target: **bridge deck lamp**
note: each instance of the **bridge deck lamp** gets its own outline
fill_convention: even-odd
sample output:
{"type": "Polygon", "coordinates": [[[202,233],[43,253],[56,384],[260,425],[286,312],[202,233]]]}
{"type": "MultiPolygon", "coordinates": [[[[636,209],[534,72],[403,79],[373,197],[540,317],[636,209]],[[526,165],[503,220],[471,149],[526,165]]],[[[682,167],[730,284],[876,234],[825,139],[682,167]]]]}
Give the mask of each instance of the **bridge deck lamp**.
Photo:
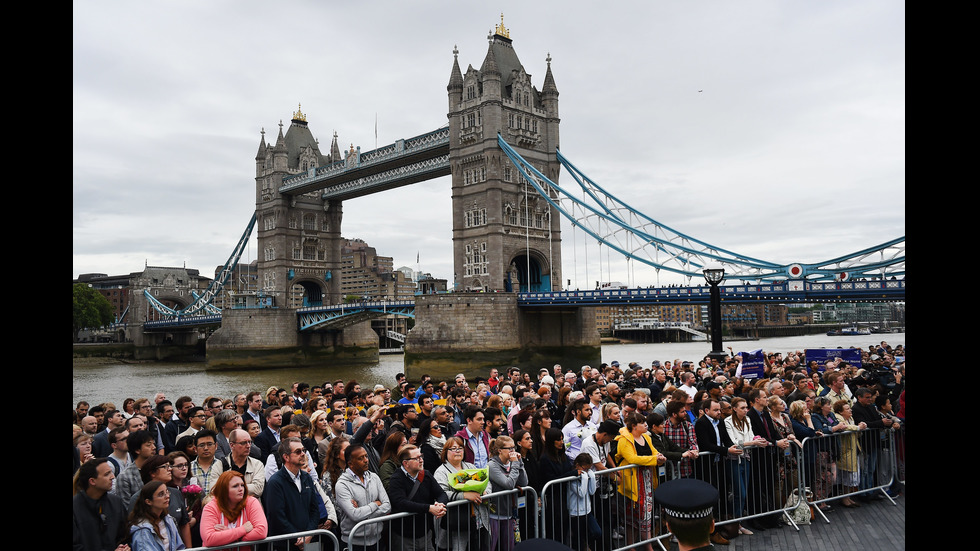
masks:
{"type": "Polygon", "coordinates": [[[725,277],[725,271],[723,267],[717,264],[712,263],[704,267],[703,272],[705,279],[710,286],[710,295],[709,318],[711,329],[712,350],[707,356],[713,360],[717,360],[719,364],[723,363],[726,355],[722,347],[721,309],[720,300],[720,292],[719,285],[725,277]]]}

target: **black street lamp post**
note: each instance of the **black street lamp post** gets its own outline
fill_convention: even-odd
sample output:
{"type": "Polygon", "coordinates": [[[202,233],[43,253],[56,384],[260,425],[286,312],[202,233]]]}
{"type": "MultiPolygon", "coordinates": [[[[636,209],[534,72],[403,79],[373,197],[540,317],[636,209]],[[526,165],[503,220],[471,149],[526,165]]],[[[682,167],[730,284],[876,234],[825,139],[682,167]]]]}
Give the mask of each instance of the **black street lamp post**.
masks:
{"type": "Polygon", "coordinates": [[[719,265],[706,265],[703,271],[704,276],[710,287],[710,296],[709,319],[711,331],[712,349],[708,355],[712,360],[716,359],[720,364],[724,361],[726,354],[723,350],[722,345],[722,336],[721,315],[720,292],[719,285],[725,277],[725,269],[719,265]]]}

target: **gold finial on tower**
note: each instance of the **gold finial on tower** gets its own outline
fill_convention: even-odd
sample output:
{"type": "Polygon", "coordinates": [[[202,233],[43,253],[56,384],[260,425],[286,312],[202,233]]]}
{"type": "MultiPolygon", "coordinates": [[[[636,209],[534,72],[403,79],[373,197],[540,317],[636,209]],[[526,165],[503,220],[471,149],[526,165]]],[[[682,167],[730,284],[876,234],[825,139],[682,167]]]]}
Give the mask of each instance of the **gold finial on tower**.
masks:
{"type": "Polygon", "coordinates": [[[496,26],[495,34],[509,39],[510,38],[509,34],[509,30],[504,26],[504,17],[502,12],[501,14],[501,20],[500,24],[496,26]]]}
{"type": "Polygon", "coordinates": [[[301,103],[298,103],[298,109],[297,111],[293,113],[292,120],[307,122],[307,120],[304,114],[302,113],[301,108],[301,103]]]}

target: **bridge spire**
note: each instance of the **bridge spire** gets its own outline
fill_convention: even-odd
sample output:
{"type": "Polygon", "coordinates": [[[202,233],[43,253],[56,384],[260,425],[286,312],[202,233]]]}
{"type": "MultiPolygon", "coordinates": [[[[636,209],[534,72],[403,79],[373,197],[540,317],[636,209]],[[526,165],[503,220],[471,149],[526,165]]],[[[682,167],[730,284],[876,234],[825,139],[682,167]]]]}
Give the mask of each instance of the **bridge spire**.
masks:
{"type": "Polygon", "coordinates": [[[265,158],[266,155],[267,145],[265,141],[265,131],[263,126],[260,132],[261,137],[260,142],[256,156],[257,161],[265,158]]]}
{"type": "Polygon", "coordinates": [[[341,154],[339,149],[338,140],[338,134],[336,130],[334,130],[331,144],[330,155],[330,162],[337,162],[342,160],[341,154]]]}
{"type": "Polygon", "coordinates": [[[480,70],[481,74],[484,78],[488,75],[496,75],[499,77],[501,74],[497,65],[492,42],[489,47],[487,55],[480,70]]]}
{"type": "Polygon", "coordinates": [[[454,46],[453,52],[454,56],[454,60],[449,83],[447,87],[447,91],[462,90],[463,86],[463,80],[460,67],[458,61],[458,57],[459,51],[457,46],[454,46]]]}
{"type": "Polygon", "coordinates": [[[552,95],[557,98],[558,92],[552,72],[551,65],[552,59],[549,52],[546,59],[547,68],[542,90],[542,95],[552,95]]]}

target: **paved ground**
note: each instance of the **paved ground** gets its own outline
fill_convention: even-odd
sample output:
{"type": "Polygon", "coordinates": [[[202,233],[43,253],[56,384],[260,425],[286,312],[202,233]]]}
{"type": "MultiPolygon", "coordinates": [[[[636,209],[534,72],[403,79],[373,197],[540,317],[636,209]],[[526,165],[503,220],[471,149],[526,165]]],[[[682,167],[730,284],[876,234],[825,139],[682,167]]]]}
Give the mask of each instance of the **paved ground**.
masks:
{"type": "MultiPolygon", "coordinates": [[[[716,546],[720,549],[747,551],[778,550],[820,551],[829,550],[902,550],[906,549],[905,530],[905,494],[893,505],[887,500],[865,503],[860,508],[850,509],[835,505],[833,511],[827,514],[829,524],[818,516],[811,525],[800,526],[799,532],[788,526],[736,538],[727,546],[716,546]]],[[[676,544],[671,549],[677,549],[676,544]]]]}

